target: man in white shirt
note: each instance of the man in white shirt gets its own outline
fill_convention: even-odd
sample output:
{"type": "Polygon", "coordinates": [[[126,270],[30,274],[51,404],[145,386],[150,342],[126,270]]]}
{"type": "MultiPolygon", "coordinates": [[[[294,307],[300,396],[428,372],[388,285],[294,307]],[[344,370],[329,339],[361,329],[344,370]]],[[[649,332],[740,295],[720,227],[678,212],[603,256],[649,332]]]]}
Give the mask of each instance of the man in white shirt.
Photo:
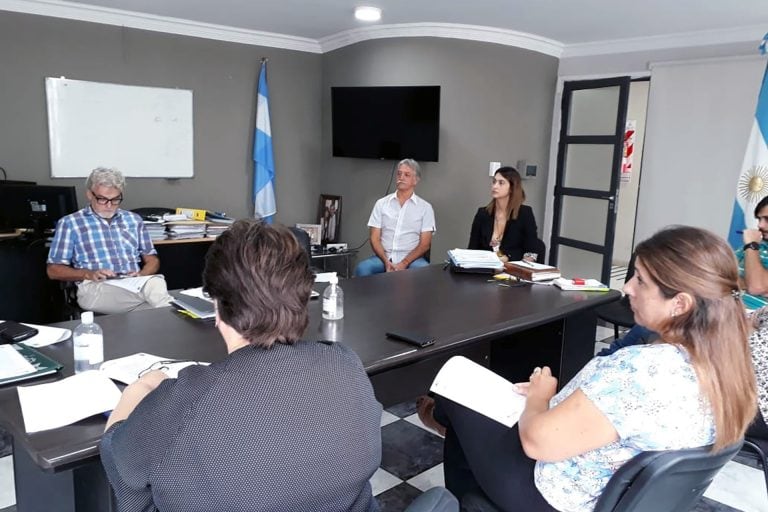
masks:
{"type": "Polygon", "coordinates": [[[425,266],[429,264],[423,256],[430,249],[432,236],[436,229],[433,208],[429,203],[415,194],[414,190],[420,179],[420,165],[412,159],[404,159],[398,163],[397,172],[396,192],[379,199],[375,204],[368,223],[370,230],[370,242],[375,255],[358,263],[355,270],[355,276],[366,276],[379,273],[397,271],[425,266]]]}

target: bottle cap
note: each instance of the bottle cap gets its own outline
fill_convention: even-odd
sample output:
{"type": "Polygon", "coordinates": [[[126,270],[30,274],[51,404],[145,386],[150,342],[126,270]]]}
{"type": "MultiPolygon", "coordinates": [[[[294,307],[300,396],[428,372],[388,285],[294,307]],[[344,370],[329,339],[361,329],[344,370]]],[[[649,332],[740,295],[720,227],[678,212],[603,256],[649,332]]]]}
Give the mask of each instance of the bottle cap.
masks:
{"type": "Polygon", "coordinates": [[[331,276],[330,275],[329,282],[331,284],[338,284],[338,277],[336,273],[332,273],[334,274],[331,276]]]}
{"type": "Polygon", "coordinates": [[[84,324],[89,324],[93,323],[94,319],[94,313],[90,311],[84,311],[81,315],[81,322],[84,324]]]}

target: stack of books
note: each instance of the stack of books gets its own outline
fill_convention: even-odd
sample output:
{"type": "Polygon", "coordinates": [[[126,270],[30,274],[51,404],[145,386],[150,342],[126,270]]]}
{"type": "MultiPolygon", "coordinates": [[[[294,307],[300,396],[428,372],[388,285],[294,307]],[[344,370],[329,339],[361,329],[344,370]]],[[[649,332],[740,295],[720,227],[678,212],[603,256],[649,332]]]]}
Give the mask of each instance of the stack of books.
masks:
{"type": "Polygon", "coordinates": [[[206,237],[211,238],[215,238],[217,237],[229,228],[230,224],[224,224],[216,222],[208,222],[206,230],[206,237]]]}
{"type": "Polygon", "coordinates": [[[508,262],[504,264],[504,269],[506,273],[527,281],[536,282],[553,280],[562,276],[560,270],[552,266],[520,260],[518,261],[508,262]]]}
{"type": "Polygon", "coordinates": [[[582,279],[576,278],[574,279],[558,278],[554,280],[554,285],[565,291],[596,291],[607,292],[610,288],[606,285],[595,279],[582,279]]]}

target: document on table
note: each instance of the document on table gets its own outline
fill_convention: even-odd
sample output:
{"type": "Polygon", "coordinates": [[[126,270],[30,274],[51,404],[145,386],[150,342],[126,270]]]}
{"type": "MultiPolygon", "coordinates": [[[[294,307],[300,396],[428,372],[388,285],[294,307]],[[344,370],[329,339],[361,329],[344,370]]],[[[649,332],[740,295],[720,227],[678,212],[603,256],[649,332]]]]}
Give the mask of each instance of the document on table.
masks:
{"type": "Polygon", "coordinates": [[[98,371],[91,370],[56,382],[31,386],[19,386],[17,390],[25,425],[26,432],[31,433],[65,426],[94,415],[113,410],[119,401],[121,393],[115,384],[104,374],[98,371]]]}
{"type": "Polygon", "coordinates": [[[134,293],[139,293],[149,279],[158,278],[165,278],[161,275],[151,275],[147,276],[140,276],[109,279],[103,282],[107,284],[125,289],[134,293]]]}
{"type": "Polygon", "coordinates": [[[18,376],[35,372],[37,368],[29,362],[10,344],[0,345],[0,381],[18,376]]]}
{"type": "Polygon", "coordinates": [[[435,378],[430,388],[431,391],[471,409],[509,427],[515,426],[525,407],[526,397],[515,390],[514,384],[484,367],[462,356],[454,356],[446,362],[435,378]]]}
{"type": "Polygon", "coordinates": [[[72,333],[69,329],[60,328],[25,323],[23,324],[38,330],[38,334],[22,342],[25,345],[35,348],[42,347],[60,342],[69,339],[72,333]]]}
{"type": "Polygon", "coordinates": [[[189,366],[197,364],[209,365],[205,363],[194,361],[180,361],[145,353],[138,353],[129,356],[107,361],[101,364],[100,371],[112,379],[126,384],[130,384],[134,382],[146,371],[154,369],[160,370],[167,374],[170,378],[177,378],[180,370],[189,366]]]}

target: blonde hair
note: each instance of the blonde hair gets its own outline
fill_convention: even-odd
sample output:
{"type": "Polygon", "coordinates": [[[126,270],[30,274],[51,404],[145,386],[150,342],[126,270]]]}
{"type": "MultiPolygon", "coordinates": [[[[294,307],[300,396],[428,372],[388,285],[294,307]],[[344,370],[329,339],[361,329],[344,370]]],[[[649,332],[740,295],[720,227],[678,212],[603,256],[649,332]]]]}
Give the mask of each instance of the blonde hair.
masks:
{"type": "Polygon", "coordinates": [[[731,248],[720,237],[706,230],[685,226],[677,226],[660,231],[636,247],[636,258],[642,263],[647,275],[660,289],[663,296],[669,299],[680,293],[688,293],[693,299],[692,307],[686,312],[669,318],[657,329],[663,342],[679,345],[687,350],[697,374],[702,393],[709,401],[714,418],[716,433],[714,450],[719,450],[740,440],[756,415],[757,399],[756,382],[748,342],[750,327],[739,293],[737,262],[731,248]]]}

